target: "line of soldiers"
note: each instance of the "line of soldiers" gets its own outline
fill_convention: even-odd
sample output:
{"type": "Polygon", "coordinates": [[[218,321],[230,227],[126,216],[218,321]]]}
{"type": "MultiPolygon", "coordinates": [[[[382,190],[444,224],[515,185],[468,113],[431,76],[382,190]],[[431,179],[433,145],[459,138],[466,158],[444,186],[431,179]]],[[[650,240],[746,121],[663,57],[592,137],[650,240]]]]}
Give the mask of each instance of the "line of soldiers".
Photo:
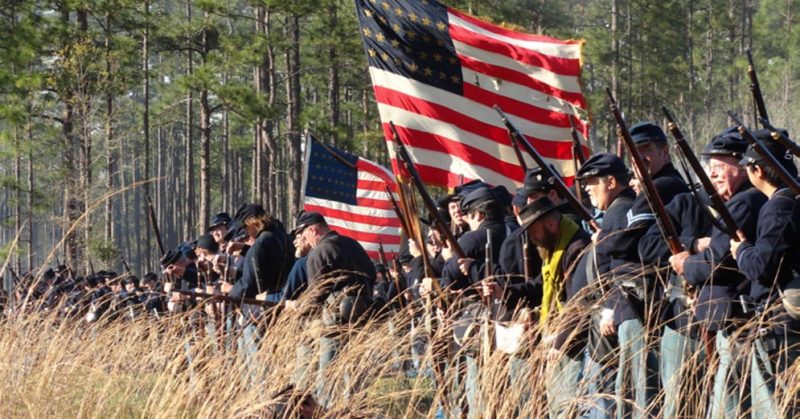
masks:
{"type": "MultiPolygon", "coordinates": [[[[436,278],[420,278],[422,296],[431,296],[438,287],[457,295],[461,321],[477,325],[481,310],[488,311],[500,329],[510,313],[524,313],[522,322],[537,333],[534,344],[547,349],[554,372],[545,388],[551,417],[671,417],[706,414],[712,417],[796,417],[798,413],[797,383],[787,389],[785,373],[800,355],[800,316],[796,297],[800,283],[800,208],[795,194],[733,126],[716,135],[702,152],[707,164],[708,175],[740,230],[731,238],[713,210],[708,197],[673,167],[667,137],[658,125],[646,121],[631,127],[630,135],[670,219],[678,231],[683,251],[672,253],[651,203],[620,157],[607,153],[594,154],[580,167],[577,178],[597,214],[590,227],[558,193],[547,171],[532,169],[513,201],[519,227],[511,230],[504,217],[502,193],[484,184],[445,199],[464,258],[452,257],[444,246],[444,263],[436,278]],[[700,389],[699,396],[687,397],[685,389],[700,389]],[[691,360],[695,368],[687,373],[682,367],[691,360]],[[564,314],[565,306],[584,310],[564,314]],[[662,402],[655,400],[663,390],[662,402]],[[500,262],[486,269],[494,259],[500,262]]],[[[484,411],[478,388],[477,350],[464,351],[466,407],[471,417],[484,411]]],[[[795,180],[798,176],[792,154],[772,139],[772,131],[758,130],[754,136],[795,180]]],[[[525,351],[515,347],[510,358],[526,357],[525,351]]]]}
{"type": "MultiPolygon", "coordinates": [[[[621,158],[608,152],[592,155],[581,167],[576,178],[594,210],[595,220],[585,221],[555,187],[552,171],[537,168],[527,171],[523,185],[513,196],[504,188],[471,181],[437,202],[462,253],[432,228],[421,247],[412,239],[397,268],[371,261],[359,243],[332,230],[319,212],[300,212],[291,231],[257,204],[242,205],[232,218],[226,213],[214,215],[207,235],[166,252],[161,261],[163,279],[149,272],[139,284],[134,276],[103,272],[76,279],[65,266],[47,272],[36,286],[27,276],[18,282],[14,298],[17,307],[37,301],[42,308],[62,308],[89,321],[185,311],[197,305],[198,297],[224,301],[203,306],[218,328],[225,324],[224,313],[236,305],[239,352],[250,358],[259,350],[259,326],[266,308],[278,305],[289,310],[305,310],[298,302],[304,294],[315,302],[324,326],[336,331],[382,311],[438,302],[438,326],[452,328],[452,339],[435,370],[451,368],[458,371],[458,385],[441,404],[445,413],[478,417],[488,409],[479,391],[482,350],[475,335],[492,334],[492,348],[508,354],[511,387],[525,400],[534,396],[536,383],[526,382],[531,352],[542,348],[553,372],[543,388],[551,417],[691,416],[700,405],[712,417],[737,417],[748,413],[760,417],[794,416],[797,411],[797,394],[787,394],[781,383],[800,352],[800,322],[795,298],[800,287],[800,212],[795,194],[734,127],[715,135],[703,152],[711,181],[741,230],[733,237],[726,232],[705,195],[673,166],[667,137],[659,126],[646,121],[632,127],[630,134],[684,249],[676,254],[668,246],[650,201],[621,158]],[[681,396],[685,389],[708,382],[702,403],[681,396]],[[682,367],[691,359],[695,368],[689,375],[682,367]]],[[[334,332],[319,336],[317,403],[329,404],[323,376],[347,337],[334,332]]],[[[416,311],[411,326],[420,329],[411,351],[418,373],[425,369],[419,362],[431,337],[430,319],[416,311]]],[[[795,179],[797,174],[792,155],[763,130],[754,133],[758,140],[795,179]]]]}
{"type": "Polygon", "coordinates": [[[167,308],[162,285],[156,273],[148,272],[141,279],[129,273],[120,275],[112,271],[101,270],[85,276],[78,276],[66,265],[60,264],[55,269],[51,268],[44,271],[38,280],[33,272],[23,273],[19,278],[12,268],[13,287],[8,294],[4,291],[1,305],[3,313],[38,311],[57,311],[63,316],[95,322],[102,318],[112,320],[121,318],[132,319],[147,315],[159,316],[163,314],[167,308]]]}

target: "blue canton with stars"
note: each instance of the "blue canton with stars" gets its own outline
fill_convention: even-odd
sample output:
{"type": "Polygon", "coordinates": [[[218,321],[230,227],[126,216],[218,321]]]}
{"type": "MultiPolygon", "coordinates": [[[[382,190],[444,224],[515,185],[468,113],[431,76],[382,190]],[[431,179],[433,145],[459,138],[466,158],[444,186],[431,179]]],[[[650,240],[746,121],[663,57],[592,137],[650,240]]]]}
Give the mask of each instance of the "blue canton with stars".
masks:
{"type": "MultiPolygon", "coordinates": [[[[309,141],[310,149],[305,193],[307,197],[336,201],[352,205],[358,204],[356,194],[358,178],[358,171],[343,163],[316,141],[309,141]]],[[[332,150],[337,153],[340,158],[348,162],[355,168],[358,157],[332,147],[328,146],[332,150]]]]}
{"type": "Polygon", "coordinates": [[[427,84],[461,95],[463,91],[461,67],[448,28],[447,8],[432,0],[411,1],[407,0],[356,0],[362,37],[370,66],[376,67],[427,84]]]}

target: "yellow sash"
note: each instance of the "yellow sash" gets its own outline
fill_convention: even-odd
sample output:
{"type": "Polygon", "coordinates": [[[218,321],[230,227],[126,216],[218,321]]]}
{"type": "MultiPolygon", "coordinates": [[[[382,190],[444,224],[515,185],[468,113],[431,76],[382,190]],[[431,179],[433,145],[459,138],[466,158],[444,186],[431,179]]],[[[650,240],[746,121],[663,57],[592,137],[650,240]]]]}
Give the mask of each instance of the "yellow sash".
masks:
{"type": "Polygon", "coordinates": [[[562,291],[564,281],[560,267],[560,261],[567,246],[578,229],[578,225],[571,220],[562,216],[559,224],[558,237],[556,246],[549,259],[543,261],[542,268],[543,290],[543,296],[540,314],[540,325],[544,325],[547,320],[549,314],[552,306],[554,305],[557,313],[563,308],[559,298],[562,291]]]}

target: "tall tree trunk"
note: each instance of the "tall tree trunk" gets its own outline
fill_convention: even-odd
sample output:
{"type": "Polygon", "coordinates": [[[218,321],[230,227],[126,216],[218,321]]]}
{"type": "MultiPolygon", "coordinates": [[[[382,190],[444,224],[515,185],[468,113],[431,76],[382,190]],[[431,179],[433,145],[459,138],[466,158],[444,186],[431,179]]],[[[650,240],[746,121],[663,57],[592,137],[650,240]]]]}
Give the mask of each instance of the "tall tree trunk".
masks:
{"type": "MultiPolygon", "coordinates": [[[[17,123],[15,123],[13,136],[14,142],[14,152],[15,156],[14,163],[15,191],[14,229],[15,234],[21,234],[22,220],[22,164],[19,134],[19,127],[17,123]]],[[[21,272],[21,260],[19,256],[19,247],[15,249],[14,258],[14,266],[17,272],[21,272]]],[[[32,226],[28,225],[28,229],[32,228],[32,226]]]]}
{"type": "MultiPolygon", "coordinates": [[[[334,145],[338,144],[338,126],[340,122],[340,88],[338,55],[336,42],[331,42],[328,50],[329,68],[328,82],[329,86],[328,93],[328,98],[330,110],[330,117],[329,122],[331,129],[331,136],[330,140],[334,145]]],[[[337,0],[330,0],[329,9],[329,33],[332,34],[338,29],[337,0]]]]}
{"type": "MultiPolygon", "coordinates": [[[[194,161],[193,156],[194,152],[193,141],[193,93],[190,87],[187,93],[186,103],[185,140],[185,168],[184,191],[185,193],[183,205],[185,209],[184,220],[184,231],[183,240],[190,241],[194,233],[194,228],[193,209],[195,205],[194,180],[194,161]]],[[[193,72],[193,57],[191,41],[190,39],[187,54],[186,71],[188,76],[191,76],[193,72]]],[[[186,9],[187,21],[190,25],[192,18],[192,1],[187,1],[186,9]]]]}
{"type": "MultiPolygon", "coordinates": [[[[204,232],[208,231],[208,225],[210,217],[210,194],[211,190],[210,169],[210,147],[211,125],[210,121],[212,109],[209,103],[208,90],[204,87],[200,93],[200,133],[201,137],[200,174],[200,182],[199,231],[204,232]]],[[[202,57],[204,64],[210,51],[209,36],[208,30],[204,27],[202,31],[202,46],[203,50],[202,57]]],[[[209,15],[206,12],[206,20],[209,15]]]]}
{"type": "MultiPolygon", "coordinates": [[[[91,198],[92,176],[92,170],[91,166],[92,156],[91,117],[91,100],[90,93],[84,89],[86,82],[83,75],[79,75],[78,100],[78,105],[79,139],[80,143],[79,154],[80,188],[81,192],[79,209],[81,214],[86,210],[91,198]]],[[[77,260],[83,263],[84,272],[88,272],[88,246],[90,239],[91,214],[87,212],[82,225],[83,240],[79,244],[85,260],[77,260]]],[[[85,6],[78,8],[76,15],[78,25],[80,42],[88,42],[88,11],[85,6]]]]}
{"type": "MultiPolygon", "coordinates": [[[[106,155],[106,192],[111,193],[114,188],[114,156],[113,152],[114,148],[113,114],[114,108],[113,95],[109,89],[106,93],[105,101],[106,107],[105,135],[106,155]]],[[[113,230],[112,226],[113,216],[113,197],[108,197],[105,201],[104,228],[104,240],[110,243],[113,239],[113,230]]],[[[109,78],[112,73],[111,52],[111,24],[110,13],[107,11],[106,18],[105,43],[106,63],[106,72],[109,78]]]]}
{"type": "MultiPolygon", "coordinates": [[[[620,66],[619,59],[619,38],[618,29],[619,7],[618,0],[611,0],[611,21],[610,25],[611,39],[611,90],[615,97],[619,98],[619,70],[620,66]]],[[[614,143],[614,137],[613,121],[608,131],[609,135],[606,142],[606,150],[611,151],[614,143]]]]}
{"type": "Polygon", "coordinates": [[[26,136],[28,145],[27,150],[27,207],[28,232],[27,255],[27,270],[31,271],[34,265],[33,253],[35,236],[34,231],[35,227],[33,222],[34,202],[33,198],[34,194],[33,149],[33,135],[32,120],[30,116],[31,109],[29,105],[28,110],[29,116],[26,125],[26,136]]]}
{"type": "Polygon", "coordinates": [[[286,17],[286,38],[290,41],[286,52],[287,80],[287,96],[288,110],[287,125],[289,145],[289,152],[287,169],[289,173],[289,213],[297,213],[300,208],[300,192],[302,176],[301,165],[301,136],[299,119],[301,112],[300,59],[300,40],[299,15],[293,12],[286,17]]]}
{"type": "MultiPolygon", "coordinates": [[[[149,60],[149,51],[150,33],[149,29],[150,21],[150,17],[149,0],[144,0],[144,13],[145,17],[142,43],[143,101],[142,130],[143,128],[143,150],[144,166],[143,179],[149,181],[151,177],[151,171],[150,164],[151,160],[150,145],[150,123],[149,119],[150,111],[150,83],[149,60]]],[[[146,228],[144,232],[144,238],[147,250],[145,258],[145,266],[152,266],[151,254],[153,256],[153,249],[151,237],[151,228],[146,228]]],[[[150,197],[151,186],[148,182],[143,187],[144,195],[150,197]]],[[[139,213],[146,213],[147,209],[146,202],[140,202],[139,213]]]]}
{"type": "MultiPolygon", "coordinates": [[[[75,269],[81,260],[81,240],[80,229],[70,230],[72,225],[77,223],[81,213],[81,204],[77,171],[75,159],[75,149],[79,143],[75,130],[74,123],[75,113],[73,105],[76,99],[74,92],[68,89],[64,94],[63,100],[64,104],[61,121],[63,147],[62,162],[62,168],[65,179],[63,214],[63,230],[66,235],[62,250],[67,264],[75,269]]],[[[66,27],[70,24],[70,10],[65,4],[60,8],[62,24],[66,27]]],[[[64,51],[69,51],[68,40],[64,40],[64,51]]]]}
{"type": "Polygon", "coordinates": [[[695,0],[688,0],[687,29],[687,51],[686,53],[687,65],[689,72],[687,105],[689,122],[688,134],[690,139],[694,138],[696,131],[696,113],[694,112],[695,100],[695,81],[696,77],[695,73],[694,56],[694,17],[695,0]]]}
{"type": "Polygon", "coordinates": [[[714,60],[713,50],[714,34],[712,23],[713,21],[714,11],[709,3],[707,12],[706,21],[705,55],[706,81],[706,91],[704,97],[705,121],[705,129],[710,130],[712,126],[712,100],[714,88],[713,74],[714,60]]]}

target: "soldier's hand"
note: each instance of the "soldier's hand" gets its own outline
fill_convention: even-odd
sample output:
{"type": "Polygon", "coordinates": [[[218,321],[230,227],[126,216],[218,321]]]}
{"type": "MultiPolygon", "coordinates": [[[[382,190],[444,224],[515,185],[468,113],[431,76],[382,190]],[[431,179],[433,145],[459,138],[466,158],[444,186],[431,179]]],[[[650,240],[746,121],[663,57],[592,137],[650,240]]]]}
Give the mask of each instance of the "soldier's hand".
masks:
{"type": "Polygon", "coordinates": [[[632,176],[630,182],[629,181],[629,186],[635,191],[637,195],[640,193],[640,182],[638,178],[634,176],[632,176]]]}
{"type": "Polygon", "coordinates": [[[419,286],[419,290],[420,294],[423,298],[428,298],[430,295],[433,288],[432,285],[433,279],[428,277],[424,277],[426,278],[423,278],[419,286]]]}
{"type": "Polygon", "coordinates": [[[730,241],[730,250],[732,255],[735,260],[737,259],[737,254],[739,246],[747,239],[744,234],[741,230],[737,230],[737,238],[732,238],[730,241]]]}
{"type": "Polygon", "coordinates": [[[449,246],[443,246],[441,252],[441,254],[443,258],[445,261],[450,259],[453,255],[452,251],[449,246]]]}
{"type": "Polygon", "coordinates": [[[684,269],[685,261],[690,255],[688,251],[684,251],[677,254],[670,256],[669,261],[673,270],[679,275],[684,275],[684,269]]]}
{"type": "Polygon", "coordinates": [[[298,305],[296,300],[285,300],[284,302],[284,306],[289,310],[295,312],[298,310],[298,305]]]}
{"type": "Polygon", "coordinates": [[[481,288],[482,296],[488,298],[495,299],[493,298],[498,298],[501,296],[502,290],[500,286],[495,281],[491,281],[483,280],[481,283],[481,288]]]}
{"type": "Polygon", "coordinates": [[[614,323],[613,314],[613,310],[608,309],[604,309],[599,323],[599,329],[603,336],[612,336],[616,334],[616,327],[614,323]]]}
{"type": "Polygon", "coordinates": [[[693,244],[693,250],[695,254],[700,253],[702,252],[709,247],[711,238],[709,237],[703,237],[695,240],[693,244]]]}
{"type": "Polygon", "coordinates": [[[220,283],[220,289],[222,293],[227,294],[231,291],[233,287],[234,286],[227,282],[225,282],[224,281],[220,283]]]}
{"type": "Polygon", "coordinates": [[[468,258],[462,258],[458,260],[459,268],[460,271],[463,275],[468,276],[470,271],[470,267],[471,265],[474,261],[474,259],[468,258]]]}
{"type": "Polygon", "coordinates": [[[548,364],[553,364],[558,361],[558,360],[560,356],[560,351],[554,348],[548,348],[546,357],[547,359],[548,364]]]}

